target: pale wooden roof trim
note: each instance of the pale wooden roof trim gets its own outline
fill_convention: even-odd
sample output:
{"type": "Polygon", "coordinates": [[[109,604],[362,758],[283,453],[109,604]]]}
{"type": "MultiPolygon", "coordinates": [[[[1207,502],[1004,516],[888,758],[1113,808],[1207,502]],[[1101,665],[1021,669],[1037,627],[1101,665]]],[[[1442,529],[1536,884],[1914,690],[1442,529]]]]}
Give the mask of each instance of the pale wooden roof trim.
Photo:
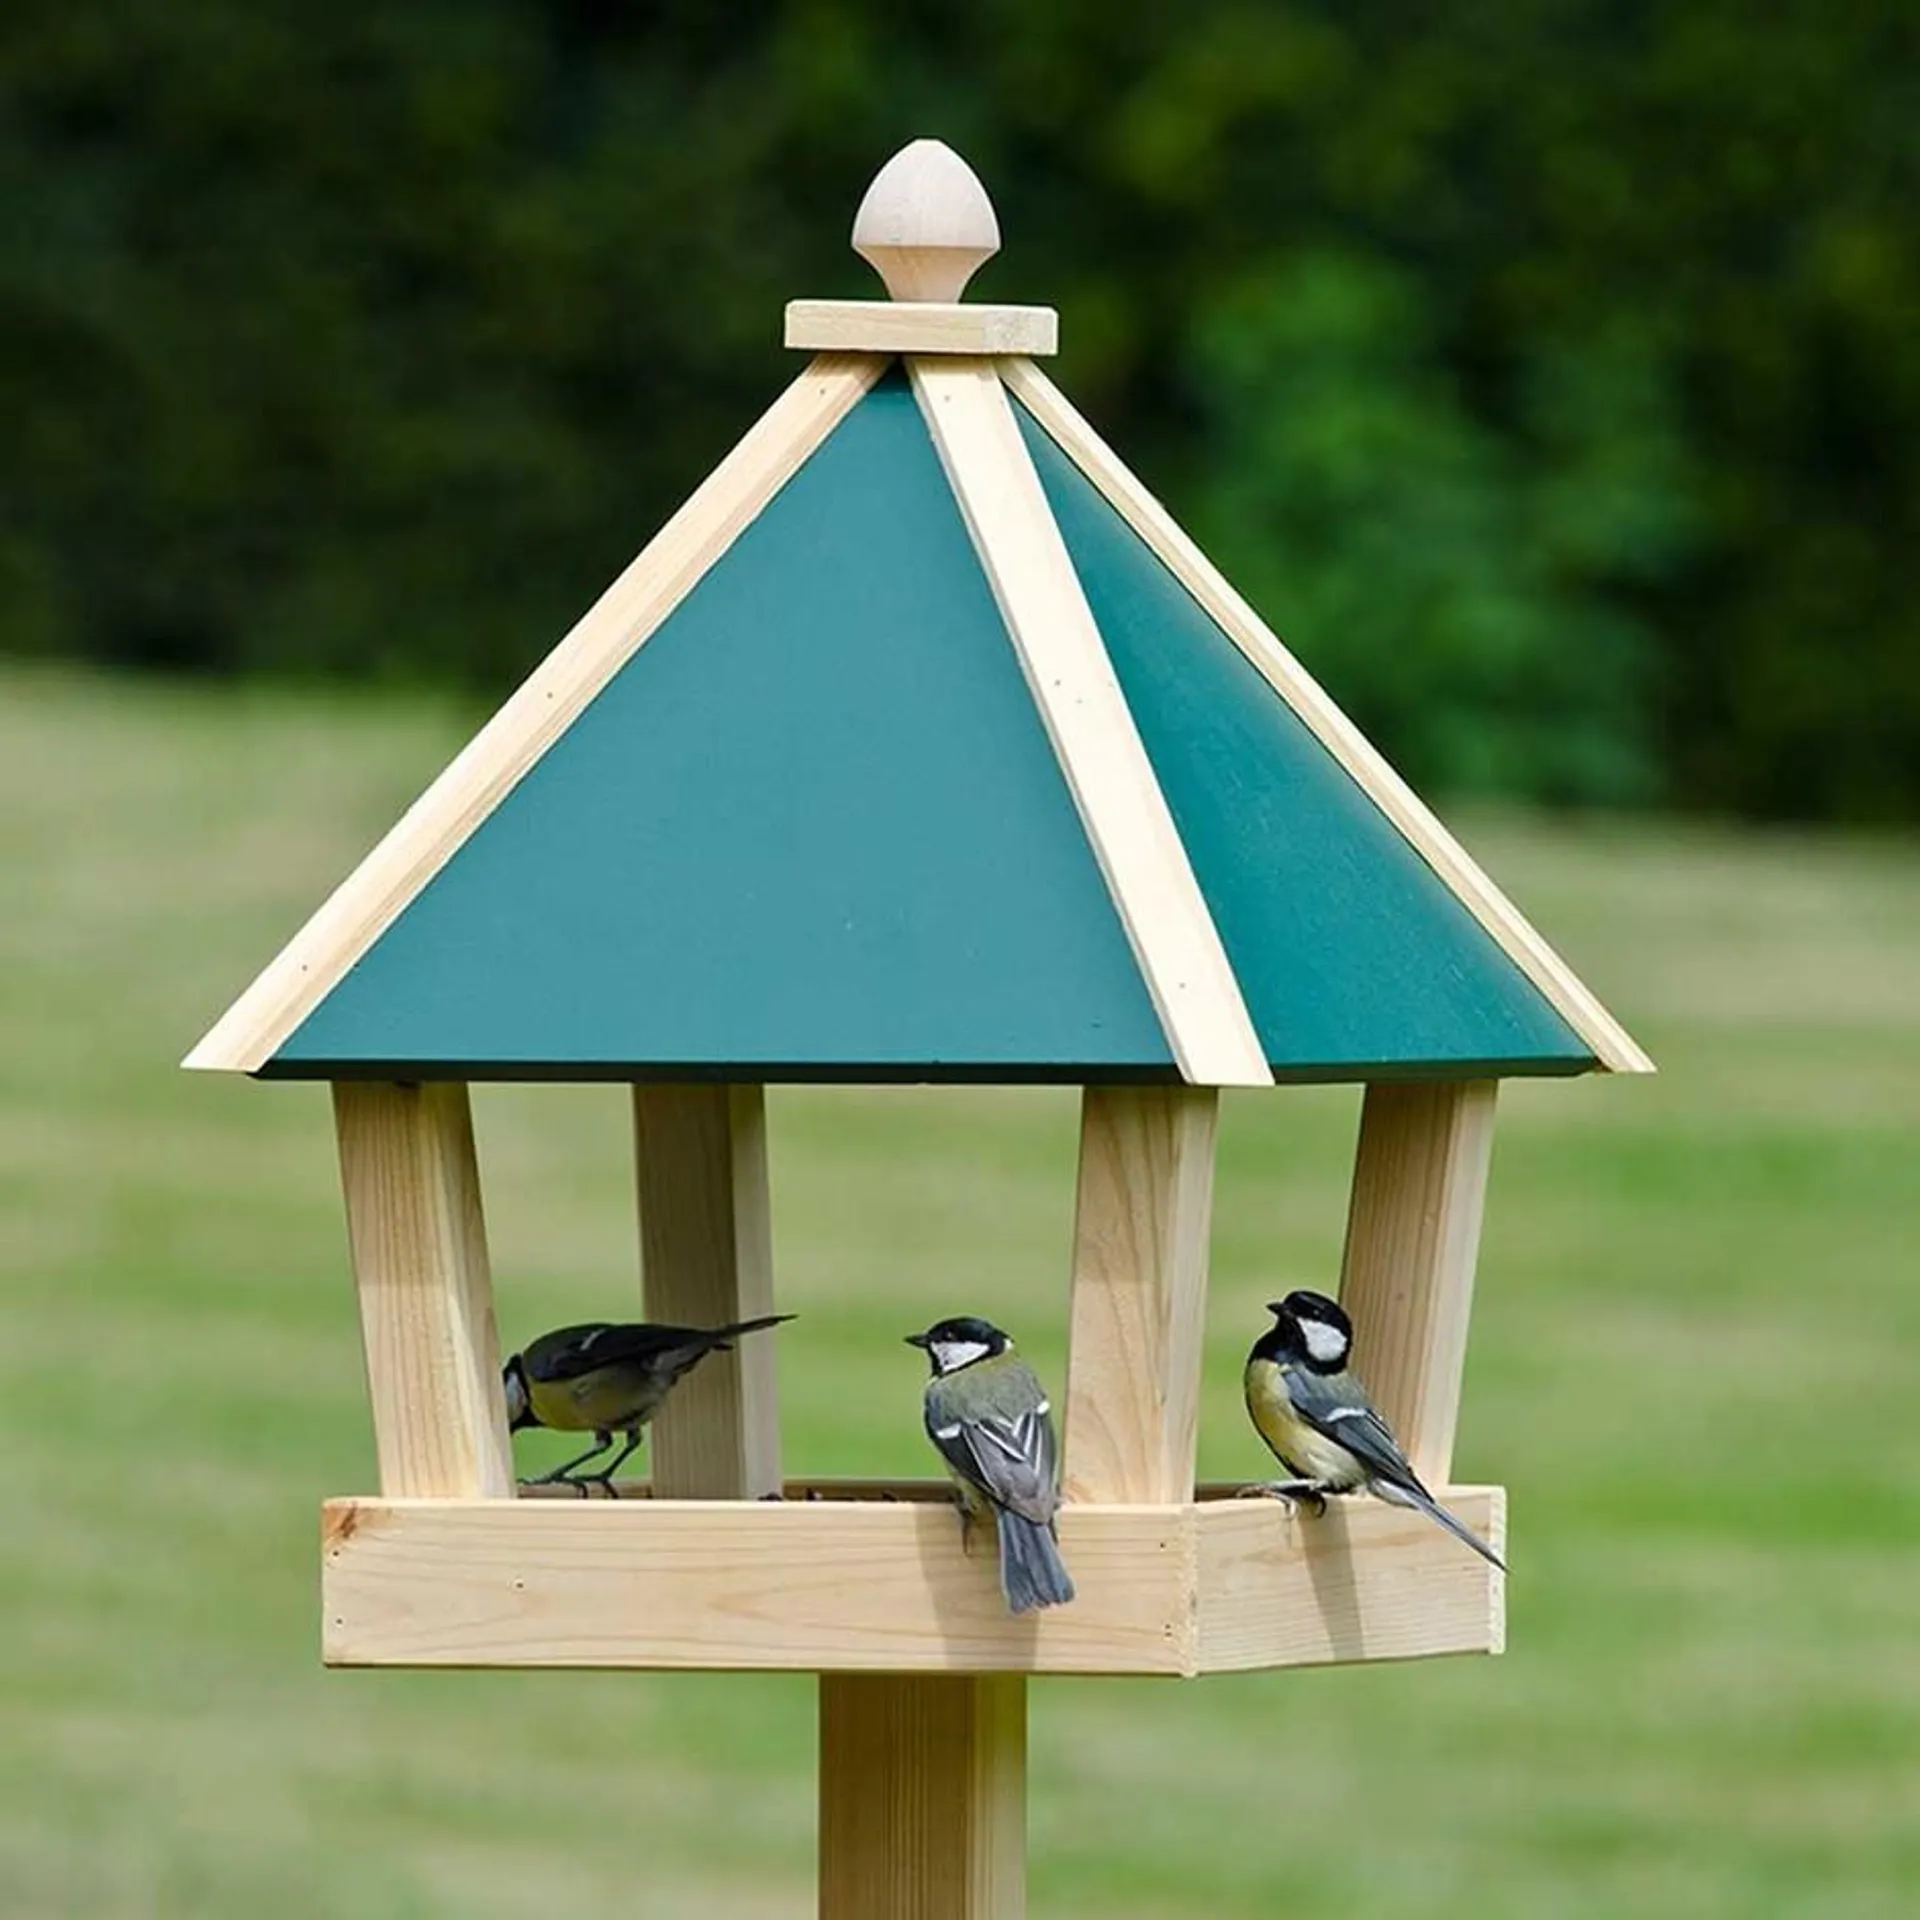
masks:
{"type": "Polygon", "coordinates": [[[882,356],[834,355],[817,358],[792,384],[189,1054],[184,1066],[253,1072],[261,1068],[654,632],[879,378],[889,362],[882,356]]]}
{"type": "Polygon", "coordinates": [[[1651,1059],[1512,904],[1339,708],[1259,616],[1045,374],[1026,359],[1008,359],[998,363],[1005,385],[1182,584],[1595,1055],[1603,1067],[1616,1072],[1653,1072],[1651,1059]]]}

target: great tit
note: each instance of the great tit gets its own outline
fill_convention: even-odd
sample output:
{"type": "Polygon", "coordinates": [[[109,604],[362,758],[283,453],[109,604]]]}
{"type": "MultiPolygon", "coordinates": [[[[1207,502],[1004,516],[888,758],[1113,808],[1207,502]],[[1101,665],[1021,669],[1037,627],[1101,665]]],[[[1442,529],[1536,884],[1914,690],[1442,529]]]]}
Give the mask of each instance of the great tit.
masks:
{"type": "Polygon", "coordinates": [[[1276,1323],[1252,1346],[1243,1380],[1249,1415],[1261,1437],[1293,1478],[1248,1489],[1323,1508],[1325,1495],[1365,1489],[1382,1499],[1427,1515],[1503,1572],[1506,1565],[1487,1544],[1437,1504],[1413,1470],[1386,1423],[1349,1367],[1353,1329],[1347,1313],[1332,1299],[1310,1290],[1297,1290],[1268,1308],[1276,1323]]]}
{"type": "Polygon", "coordinates": [[[1070,1602],[1076,1591],[1058,1552],[1055,1517],[1060,1503],[1056,1438],[1049,1400],[1032,1370],[1015,1354],[1010,1336],[984,1319],[966,1316],[943,1319],[905,1342],[927,1352],[932,1376],[924,1394],[926,1431],[948,1465],[960,1497],[964,1541],[978,1512],[990,1509],[996,1522],[1001,1590],[1012,1614],[1070,1602]]]}
{"type": "Polygon", "coordinates": [[[595,1482],[614,1498],[613,1475],[640,1444],[643,1430],[675,1384],[710,1352],[729,1350],[735,1337],[779,1324],[795,1316],[773,1315],[713,1329],[647,1324],[589,1323],[546,1332],[507,1360],[503,1372],[509,1427],[513,1432],[532,1427],[595,1433],[595,1446],[529,1485],[566,1484],[585,1495],[595,1482]],[[624,1434],[626,1445],[613,1461],[596,1472],[582,1476],[578,1470],[613,1446],[615,1433],[624,1434]]]}

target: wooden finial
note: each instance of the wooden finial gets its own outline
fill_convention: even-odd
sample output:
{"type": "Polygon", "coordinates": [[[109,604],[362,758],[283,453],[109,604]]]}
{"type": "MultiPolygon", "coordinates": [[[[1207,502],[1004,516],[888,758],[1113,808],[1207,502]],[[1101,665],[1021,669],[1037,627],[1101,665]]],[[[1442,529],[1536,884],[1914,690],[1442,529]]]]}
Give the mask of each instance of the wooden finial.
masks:
{"type": "Polygon", "coordinates": [[[999,225],[985,190],[967,163],[939,140],[920,138],[898,152],[875,177],[856,215],[852,235],[853,249],[879,272],[892,298],[887,301],[794,300],[787,305],[785,344],[818,353],[898,354],[1003,357],[1049,355],[1057,350],[1058,317],[1052,308],[959,303],[959,296],[976,269],[999,250],[999,225]]]}
{"type": "Polygon", "coordinates": [[[977,268],[1000,249],[998,221],[982,183],[963,159],[941,141],[923,137],[900,150],[873,179],[856,215],[852,235],[853,249],[876,269],[896,302],[955,302],[977,268]]]}

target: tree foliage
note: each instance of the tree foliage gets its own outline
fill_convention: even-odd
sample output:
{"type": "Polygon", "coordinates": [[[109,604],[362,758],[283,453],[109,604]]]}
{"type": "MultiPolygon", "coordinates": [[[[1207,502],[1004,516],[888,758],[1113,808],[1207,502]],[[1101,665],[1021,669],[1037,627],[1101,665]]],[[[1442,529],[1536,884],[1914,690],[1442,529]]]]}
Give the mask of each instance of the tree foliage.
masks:
{"type": "Polygon", "coordinates": [[[752,418],[787,373],[777,322],[786,297],[867,291],[844,234],[865,179],[903,138],[936,130],[970,156],[993,190],[1009,245],[978,291],[1061,307],[1063,382],[1416,781],[1578,802],[1666,801],[1773,816],[1891,818],[1920,814],[1920,636],[1910,584],[1920,487],[1920,15],[1894,0],[1746,8],[1534,0],[1418,11],[1373,0],[1195,0],[1176,11],[1070,0],[801,0],[763,6],[500,0],[325,8],[300,0],[24,0],[0,19],[0,421],[0,649],[176,667],[505,683],[526,668],[752,418]]]}

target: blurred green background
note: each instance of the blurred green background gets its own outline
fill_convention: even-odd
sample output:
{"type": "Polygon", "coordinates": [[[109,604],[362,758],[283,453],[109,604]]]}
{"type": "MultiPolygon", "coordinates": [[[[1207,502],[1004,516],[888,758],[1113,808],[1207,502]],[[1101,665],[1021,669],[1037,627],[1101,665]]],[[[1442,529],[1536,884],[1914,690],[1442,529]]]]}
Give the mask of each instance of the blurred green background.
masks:
{"type": "MultiPolygon", "coordinates": [[[[1551,826],[1469,813],[1465,835],[1661,1060],[1661,1076],[1506,1088],[1456,1470],[1512,1488],[1511,1653],[1507,1657],[1177,1683],[1040,1681],[1032,1690],[1034,1915],[1163,1920],[1311,1909],[1397,1916],[1910,1916],[1920,1878],[1920,1421],[1913,1412],[1920,1232],[1920,869],[1906,843],[1701,829],[1551,826]]],[[[325,1092],[177,1073],[175,1055],[459,743],[472,716],[442,703],[168,691],[0,673],[0,1412],[0,1909],[12,1916],[513,1916],[564,1911],[795,1919],[811,1911],[813,1693],[805,1679],[325,1674],[318,1668],[317,1502],[375,1481],[325,1092]]],[[[959,1304],[1002,1318],[1060,1381],[1075,1142],[1070,1091],[782,1090],[770,1101],[775,1212],[785,1446],[794,1472],[926,1473],[918,1365],[895,1336],[959,1304]]],[[[637,1300],[628,1120],[619,1088],[480,1088],[475,1104],[505,1338],[637,1300]]],[[[1238,1403],[1238,1360],[1276,1290],[1336,1277],[1358,1093],[1296,1088],[1227,1102],[1201,1453],[1209,1477],[1253,1476],[1264,1464],[1238,1403]]],[[[524,1436],[522,1461],[546,1463],[558,1437],[524,1436]]]]}
{"type": "MultiPolygon", "coordinates": [[[[1511,1486],[1515,1567],[1507,1658],[1176,1684],[1042,1682],[1033,1688],[1033,1912],[1123,1920],[1323,1908],[1395,1916],[1910,1916],[1920,1884],[1920,1418],[1913,1412],[1920,1233],[1920,644],[1911,574],[1920,495],[1920,20],[1909,6],[1287,5],[653,5],[476,0],[385,9],[145,0],[100,9],[22,0],[0,24],[0,1295],[0,1913],[25,1920],[408,1919],[576,1910],[767,1920],[811,1911],[812,1690],[804,1680],[324,1674],[317,1668],[317,1501],[374,1479],[325,1096],[179,1075],[177,1057],[763,407],[795,365],[777,344],[784,299],[876,291],[844,239],[866,179],[909,136],[946,136],[987,178],[1008,243],[977,292],[1062,309],[1061,381],[1661,1061],[1660,1078],[1507,1089],[1457,1472],[1511,1486]]],[[[782,1090],[772,1100],[785,1440],[795,1472],[926,1472],[915,1369],[892,1336],[960,1303],[1005,1319],[1058,1379],[1075,1140],[1067,1093],[782,1090]]],[[[476,1099],[505,1335],[631,1305],[636,1254],[618,1090],[485,1088],[476,1099]]],[[[1231,1478],[1263,1466],[1237,1405],[1237,1361],[1273,1289],[1335,1277],[1358,1095],[1336,1088],[1228,1101],[1201,1468],[1231,1478]]]]}
{"type": "Polygon", "coordinates": [[[1776,0],[1767,7],[1530,0],[1446,8],[1228,0],[1128,9],[1104,0],[792,0],[772,5],[570,0],[418,0],[388,8],[280,0],[17,0],[0,15],[0,652],[383,681],[449,677],[498,691],[587,603],[790,374],[779,318],[788,297],[878,292],[845,238],[866,180],[906,137],[936,131],[970,157],[996,197],[1007,245],[976,291],[1061,308],[1060,379],[1417,784],[1540,799],[1833,820],[1911,819],[1920,808],[1920,636],[1910,561],[1920,524],[1920,15],[1907,0],[1776,0]]]}

